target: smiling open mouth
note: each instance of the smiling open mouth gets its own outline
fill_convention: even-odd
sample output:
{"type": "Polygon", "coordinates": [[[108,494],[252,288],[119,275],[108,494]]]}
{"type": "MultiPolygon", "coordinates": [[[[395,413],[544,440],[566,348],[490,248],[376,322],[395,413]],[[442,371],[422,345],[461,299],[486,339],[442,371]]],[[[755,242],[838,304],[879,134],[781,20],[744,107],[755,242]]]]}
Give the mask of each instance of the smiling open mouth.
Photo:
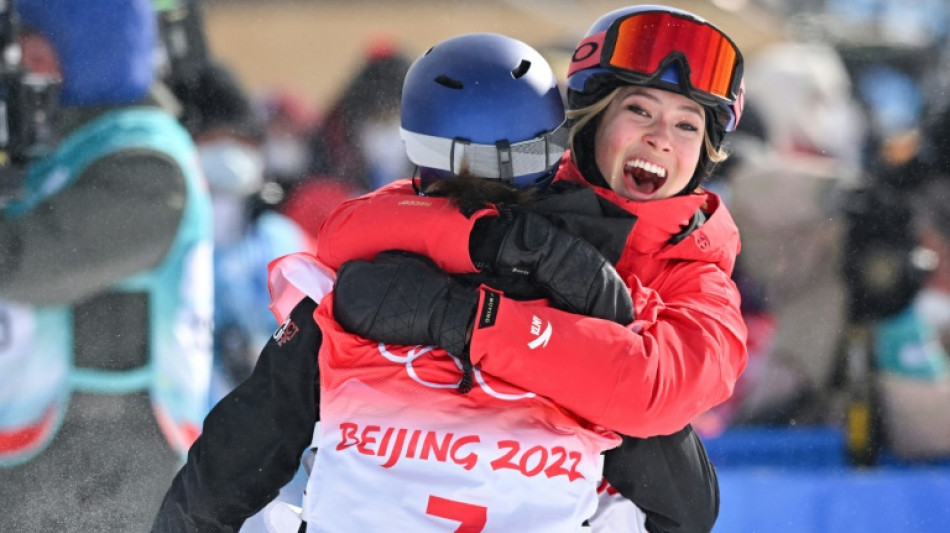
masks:
{"type": "Polygon", "coordinates": [[[628,183],[632,185],[637,192],[647,195],[653,194],[665,184],[667,177],[666,168],[638,159],[625,163],[623,171],[628,183]]]}

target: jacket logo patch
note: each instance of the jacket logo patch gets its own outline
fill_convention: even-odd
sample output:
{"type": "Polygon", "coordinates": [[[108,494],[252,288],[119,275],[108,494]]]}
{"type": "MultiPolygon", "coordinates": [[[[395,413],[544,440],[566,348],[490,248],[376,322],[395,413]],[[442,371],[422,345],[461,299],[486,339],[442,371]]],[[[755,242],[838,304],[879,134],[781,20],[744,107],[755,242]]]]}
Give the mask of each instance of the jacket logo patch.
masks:
{"type": "Polygon", "coordinates": [[[483,306],[478,321],[478,327],[481,328],[490,327],[494,325],[497,317],[498,307],[500,303],[500,297],[497,293],[490,291],[484,291],[485,296],[483,306]]]}
{"type": "Polygon", "coordinates": [[[432,205],[432,202],[421,200],[404,200],[397,203],[397,205],[404,206],[411,206],[428,207],[432,205]]]}
{"type": "Polygon", "coordinates": [[[704,235],[696,234],[695,238],[697,247],[701,250],[706,250],[710,245],[708,238],[704,235]]]}
{"type": "Polygon", "coordinates": [[[549,321],[546,327],[542,333],[543,322],[538,316],[533,316],[531,326],[531,334],[537,337],[526,345],[533,350],[542,347],[546,347],[552,335],[553,331],[552,325],[549,321]]]}
{"type": "Polygon", "coordinates": [[[298,333],[299,329],[295,323],[289,318],[288,318],[274,334],[273,338],[277,343],[278,346],[283,346],[288,342],[298,333]]]}

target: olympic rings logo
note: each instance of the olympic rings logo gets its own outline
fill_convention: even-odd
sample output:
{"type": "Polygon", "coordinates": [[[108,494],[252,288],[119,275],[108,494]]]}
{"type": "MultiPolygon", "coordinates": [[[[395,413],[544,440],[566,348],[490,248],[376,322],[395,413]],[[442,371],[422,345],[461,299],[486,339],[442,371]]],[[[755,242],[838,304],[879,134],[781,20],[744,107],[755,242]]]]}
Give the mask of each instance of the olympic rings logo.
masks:
{"type": "MultiPolygon", "coordinates": [[[[416,382],[426,387],[444,389],[453,389],[458,387],[459,382],[449,383],[437,383],[428,381],[419,376],[414,367],[413,362],[436,348],[435,346],[424,346],[418,345],[410,349],[405,356],[400,356],[389,351],[384,343],[378,343],[378,349],[381,355],[393,363],[404,365],[408,376],[416,382]]],[[[533,391],[520,394],[508,394],[494,390],[487,382],[477,365],[473,370],[476,383],[489,395],[498,399],[509,401],[514,401],[533,398],[537,395],[533,391]]],[[[449,354],[460,373],[462,370],[462,365],[456,357],[449,354]]]]}

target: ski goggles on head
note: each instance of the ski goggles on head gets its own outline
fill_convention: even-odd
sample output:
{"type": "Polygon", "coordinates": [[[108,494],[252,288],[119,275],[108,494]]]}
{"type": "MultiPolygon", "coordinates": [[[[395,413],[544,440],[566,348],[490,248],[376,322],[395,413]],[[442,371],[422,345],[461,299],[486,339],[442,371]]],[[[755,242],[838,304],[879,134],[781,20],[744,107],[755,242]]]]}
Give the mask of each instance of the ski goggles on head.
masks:
{"type": "Polygon", "coordinates": [[[676,15],[665,11],[645,11],[631,14],[617,19],[605,31],[589,36],[580,42],[573,55],[568,77],[583,69],[599,66],[612,72],[620,79],[634,83],[644,83],[650,81],[678,57],[684,64],[684,74],[688,74],[688,85],[694,96],[709,96],[715,101],[736,101],[741,81],[743,60],[740,52],[731,39],[709,23],[676,15]]]}

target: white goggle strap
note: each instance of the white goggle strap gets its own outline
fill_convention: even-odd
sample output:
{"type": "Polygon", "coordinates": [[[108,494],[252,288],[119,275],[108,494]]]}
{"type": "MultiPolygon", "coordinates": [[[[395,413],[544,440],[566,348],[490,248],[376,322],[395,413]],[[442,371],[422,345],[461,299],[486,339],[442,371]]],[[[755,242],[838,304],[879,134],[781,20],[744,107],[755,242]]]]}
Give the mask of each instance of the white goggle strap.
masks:
{"type": "Polygon", "coordinates": [[[568,130],[563,124],[552,132],[537,138],[512,144],[502,141],[494,145],[478,144],[462,140],[431,136],[400,129],[409,159],[418,166],[448,171],[457,176],[465,168],[472,176],[509,181],[519,176],[543,172],[549,169],[560,160],[567,148],[568,130]]]}

